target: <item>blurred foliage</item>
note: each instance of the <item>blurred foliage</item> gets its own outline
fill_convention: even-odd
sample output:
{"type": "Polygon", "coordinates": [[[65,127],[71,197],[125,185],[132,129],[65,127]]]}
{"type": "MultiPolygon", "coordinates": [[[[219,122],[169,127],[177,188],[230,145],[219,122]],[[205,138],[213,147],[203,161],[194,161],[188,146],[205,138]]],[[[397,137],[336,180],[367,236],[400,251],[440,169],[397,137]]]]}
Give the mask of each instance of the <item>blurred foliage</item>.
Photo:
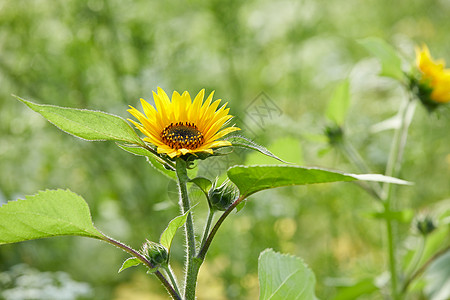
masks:
{"type": "MultiPolygon", "coordinates": [[[[322,133],[326,126],[325,108],[339,80],[349,77],[352,97],[346,125],[348,135],[375,172],[383,172],[392,135],[391,131],[371,133],[371,125],[393,116],[405,94],[392,80],[377,77],[380,67],[355,40],[375,35],[385,39],[402,52],[406,61],[412,61],[414,45],[427,42],[434,56],[450,60],[448,36],[450,1],[399,1],[393,10],[391,1],[322,0],[282,1],[254,0],[250,1],[105,1],[0,0],[0,203],[47,188],[68,188],[86,198],[93,212],[93,218],[99,229],[138,249],[145,239],[156,241],[170,219],[178,215],[176,185],[149,166],[143,158],[128,154],[111,143],[92,143],[76,139],[58,130],[11,96],[15,94],[38,103],[103,110],[127,118],[127,105],[136,106],[140,97],[152,101],[151,91],[160,86],[166,90],[188,91],[193,95],[203,88],[228,102],[244,135],[267,147],[285,160],[355,172],[341,156],[332,151],[322,156],[326,144],[322,133]]],[[[327,300],[336,294],[336,287],[347,279],[372,277],[384,271],[383,224],[365,215],[380,208],[363,191],[350,184],[329,184],[267,191],[253,197],[241,212],[225,223],[215,240],[200,273],[199,299],[254,299],[258,296],[257,261],[259,253],[266,248],[303,257],[317,276],[317,297],[327,300]]],[[[99,242],[81,238],[58,238],[8,245],[0,247],[0,273],[21,262],[41,271],[66,271],[74,280],[90,283],[95,299],[157,299],[156,293],[165,300],[164,291],[138,267],[116,274],[127,254],[99,242]]],[[[411,127],[401,178],[416,182],[415,186],[398,188],[396,194],[398,205],[420,211],[449,196],[450,147],[448,136],[448,113],[430,115],[420,106],[411,127]]],[[[229,164],[245,162],[248,152],[238,151],[227,158],[199,163],[199,173],[212,178],[225,170],[229,164]]],[[[200,191],[193,188],[196,220],[206,219],[207,205],[200,191]]],[[[183,257],[182,236],[176,235],[171,260],[180,262],[183,257]]],[[[248,161],[274,163],[269,159],[251,154],[248,161]]],[[[397,230],[404,237],[410,229],[407,223],[397,230]]]]}

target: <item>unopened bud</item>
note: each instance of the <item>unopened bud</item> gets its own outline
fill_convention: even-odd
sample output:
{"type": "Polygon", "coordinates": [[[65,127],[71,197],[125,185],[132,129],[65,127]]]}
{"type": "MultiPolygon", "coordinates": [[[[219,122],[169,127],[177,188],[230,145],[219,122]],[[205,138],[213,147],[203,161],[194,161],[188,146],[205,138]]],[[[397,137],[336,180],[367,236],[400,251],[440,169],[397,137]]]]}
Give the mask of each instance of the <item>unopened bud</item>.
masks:
{"type": "Polygon", "coordinates": [[[141,252],[155,267],[159,267],[167,264],[168,262],[169,257],[167,249],[163,246],[157,243],[146,240],[147,241],[143,244],[141,252]]]}
{"type": "Polygon", "coordinates": [[[416,221],[415,227],[419,232],[421,234],[424,236],[428,235],[429,234],[434,231],[437,227],[434,220],[429,216],[422,216],[424,217],[419,217],[416,221]]]}
{"type": "Polygon", "coordinates": [[[211,207],[216,210],[225,211],[236,199],[238,194],[235,186],[231,182],[227,180],[219,187],[215,187],[216,183],[214,183],[208,194],[211,207]]]}
{"type": "Polygon", "coordinates": [[[330,145],[336,145],[341,143],[343,139],[344,134],[343,130],[340,126],[334,125],[336,126],[327,126],[325,130],[325,134],[327,137],[330,145]]]}

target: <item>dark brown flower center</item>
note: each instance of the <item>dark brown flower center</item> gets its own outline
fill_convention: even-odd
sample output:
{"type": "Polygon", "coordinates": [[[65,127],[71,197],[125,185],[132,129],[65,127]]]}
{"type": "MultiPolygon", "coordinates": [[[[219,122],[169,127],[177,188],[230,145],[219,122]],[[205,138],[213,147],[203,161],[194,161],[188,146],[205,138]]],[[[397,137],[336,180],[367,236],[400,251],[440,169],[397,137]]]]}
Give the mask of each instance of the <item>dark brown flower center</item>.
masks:
{"type": "Polygon", "coordinates": [[[183,148],[192,150],[197,148],[202,145],[204,141],[204,137],[202,133],[198,130],[197,126],[191,123],[185,122],[178,122],[174,124],[172,123],[163,130],[161,134],[162,141],[167,145],[174,149],[178,150],[183,148]]]}

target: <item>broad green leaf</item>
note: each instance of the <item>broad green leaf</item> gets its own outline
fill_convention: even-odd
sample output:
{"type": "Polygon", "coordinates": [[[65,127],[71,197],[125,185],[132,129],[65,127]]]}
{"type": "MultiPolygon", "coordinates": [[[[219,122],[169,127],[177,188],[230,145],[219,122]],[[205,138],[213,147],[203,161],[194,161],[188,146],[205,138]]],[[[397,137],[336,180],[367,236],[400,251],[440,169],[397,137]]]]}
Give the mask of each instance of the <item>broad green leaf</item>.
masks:
{"type": "Polygon", "coordinates": [[[447,251],[447,253],[441,256],[432,263],[427,269],[424,276],[426,283],[424,290],[427,299],[434,300],[446,299],[450,299],[450,251],[447,251]]]}
{"type": "Polygon", "coordinates": [[[36,104],[16,96],[15,97],[19,100],[35,111],[39,113],[56,126],[66,132],[80,138],[91,141],[98,141],[109,140],[141,145],[143,142],[129,124],[123,119],[117,116],[100,111],[96,111],[61,107],[49,105],[36,104]]]}
{"type": "Polygon", "coordinates": [[[248,139],[242,136],[235,135],[230,137],[230,141],[234,147],[237,147],[244,148],[257,151],[263,154],[282,162],[287,163],[288,163],[275,155],[263,146],[259,145],[248,139]]]}
{"type": "Polygon", "coordinates": [[[351,181],[360,180],[386,182],[401,184],[408,184],[408,182],[394,178],[377,174],[365,174],[361,175],[341,173],[317,168],[309,168],[297,166],[273,165],[255,165],[253,166],[235,166],[230,168],[227,173],[230,180],[235,183],[239,190],[241,195],[248,196],[256,192],[267,189],[285,186],[298,185],[344,181],[351,181]]]}
{"type": "Polygon", "coordinates": [[[350,102],[350,84],[348,78],[341,83],[337,87],[334,92],[330,101],[327,108],[326,113],[327,118],[336,123],[337,125],[342,126],[344,123],[349,106],[350,102]]]}
{"type": "Polygon", "coordinates": [[[364,279],[359,281],[352,285],[339,288],[338,291],[337,295],[332,299],[335,300],[351,300],[358,299],[359,296],[371,294],[379,290],[378,289],[378,288],[375,284],[375,280],[372,278],[367,278],[369,279],[364,279]]]}
{"type": "Polygon", "coordinates": [[[398,80],[403,81],[405,76],[404,75],[401,68],[401,60],[396,51],[387,43],[383,39],[372,37],[359,40],[359,44],[361,45],[374,55],[380,60],[382,69],[380,75],[393,78],[398,80]]]}
{"type": "Polygon", "coordinates": [[[124,270],[131,267],[139,265],[141,263],[142,263],[138,258],[134,257],[131,257],[124,261],[124,262],[118,272],[119,273],[124,270]]]}
{"type": "Polygon", "coordinates": [[[212,185],[212,182],[208,179],[204,177],[199,177],[201,176],[188,180],[193,183],[202,190],[203,193],[207,194],[212,185]]]}
{"type": "Polygon", "coordinates": [[[171,244],[175,234],[178,229],[184,225],[187,219],[188,213],[189,215],[190,210],[184,214],[180,216],[178,216],[170,221],[167,227],[163,232],[160,238],[160,244],[166,248],[168,250],[170,250],[171,244]]]}
{"type": "Polygon", "coordinates": [[[286,255],[275,252],[271,249],[267,249],[260,254],[258,265],[258,274],[260,286],[260,300],[309,300],[316,299],[314,292],[315,286],[315,278],[314,274],[305,264],[300,258],[294,256],[286,255]]]}
{"type": "Polygon", "coordinates": [[[25,200],[10,201],[0,207],[0,244],[13,243],[28,240],[48,237],[70,235],[83,236],[102,239],[103,235],[93,226],[89,209],[87,203],[78,195],[68,190],[46,190],[32,196],[27,196],[25,200]]]}

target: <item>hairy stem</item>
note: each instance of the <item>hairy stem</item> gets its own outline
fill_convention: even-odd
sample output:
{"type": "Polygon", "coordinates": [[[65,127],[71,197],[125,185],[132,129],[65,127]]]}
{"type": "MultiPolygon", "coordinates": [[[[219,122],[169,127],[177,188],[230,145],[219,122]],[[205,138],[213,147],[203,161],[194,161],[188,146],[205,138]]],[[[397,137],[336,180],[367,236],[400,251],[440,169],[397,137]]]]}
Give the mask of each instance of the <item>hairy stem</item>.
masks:
{"type": "Polygon", "coordinates": [[[241,195],[238,199],[233,202],[230,206],[220,217],[212,229],[208,236],[208,237],[202,246],[197,256],[197,258],[201,259],[203,261],[208,250],[214,237],[218,230],[221,225],[226,218],[237,205],[245,199],[245,197],[241,195]]]}
{"type": "Polygon", "coordinates": [[[178,288],[178,284],[176,279],[174,275],[170,266],[166,265],[164,269],[165,269],[166,273],[170,280],[176,292],[180,295],[180,292],[178,288]]]}
{"type": "MultiPolygon", "coordinates": [[[[155,267],[153,264],[137,251],[130,247],[122,243],[104,235],[103,239],[102,240],[115,246],[123,250],[128,253],[137,258],[145,265],[150,269],[154,269],[155,267]]],[[[157,270],[155,273],[154,271],[154,273],[164,286],[173,299],[178,300],[182,300],[182,299],[178,291],[177,292],[174,288],[167,280],[161,272],[157,270]]]]}
{"type": "Polygon", "coordinates": [[[215,212],[212,208],[210,208],[207,221],[205,225],[204,233],[202,238],[201,247],[203,247],[205,243],[209,233],[211,224],[214,216],[215,212]]]}
{"type": "MultiPolygon", "coordinates": [[[[195,270],[193,269],[194,265],[194,259],[196,255],[195,235],[194,230],[194,225],[192,215],[190,211],[187,216],[185,227],[185,232],[187,247],[186,273],[185,284],[185,292],[184,290],[186,300],[194,300],[195,296],[196,282],[197,278],[195,270]]],[[[180,205],[183,215],[190,210],[190,201],[188,195],[187,187],[187,183],[189,179],[187,175],[187,169],[186,162],[180,158],[177,158],[176,163],[176,171],[178,182],[180,197],[180,205]]]]}

